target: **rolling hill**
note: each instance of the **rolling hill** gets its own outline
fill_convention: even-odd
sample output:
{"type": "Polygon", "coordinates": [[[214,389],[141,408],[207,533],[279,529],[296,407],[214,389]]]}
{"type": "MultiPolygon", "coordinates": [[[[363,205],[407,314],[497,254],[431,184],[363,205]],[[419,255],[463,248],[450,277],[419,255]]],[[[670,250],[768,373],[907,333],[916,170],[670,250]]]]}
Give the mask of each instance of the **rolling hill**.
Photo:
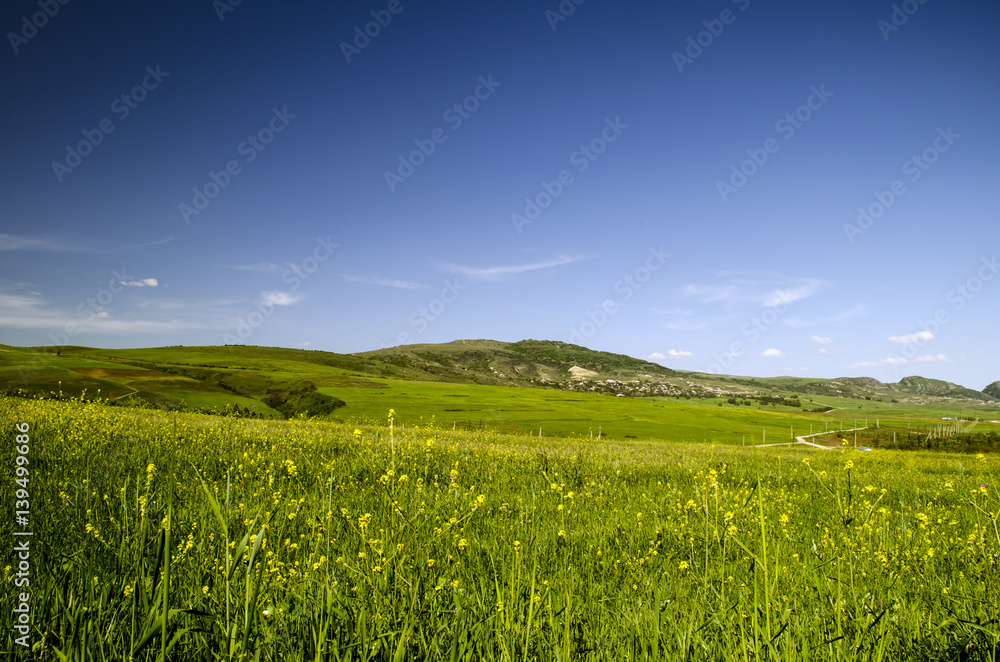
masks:
{"type": "MultiPolygon", "coordinates": [[[[170,409],[225,410],[235,407],[267,417],[285,417],[302,414],[370,415],[384,408],[377,396],[388,392],[413,398],[443,398],[448,389],[431,386],[463,385],[463,397],[478,398],[476,387],[490,387],[480,397],[505,402],[522,397],[505,389],[502,398],[496,387],[682,399],[706,399],[713,405],[729,399],[821,411],[823,407],[843,408],[842,401],[866,401],[898,408],[910,405],[930,406],[943,413],[984,404],[998,397],[943,381],[913,376],[890,385],[871,378],[812,379],[788,377],[760,378],[717,375],[673,370],[649,361],[556,341],[459,340],[447,343],[410,345],[351,354],[257,346],[171,347],[115,350],[83,347],[23,348],[0,345],[0,391],[97,396],[117,402],[170,409]],[[411,393],[399,387],[412,383],[411,393]]],[[[535,407],[536,396],[524,395],[524,407],[535,407]]],[[[440,408],[426,411],[469,411],[475,408],[440,408]]]]}
{"type": "Polygon", "coordinates": [[[563,342],[527,340],[512,343],[489,340],[458,340],[442,344],[411,345],[360,353],[355,356],[378,360],[392,366],[419,370],[438,377],[452,377],[459,382],[537,384],[542,385],[583,378],[625,380],[642,379],[668,379],[677,377],[676,372],[657,364],[623,355],[598,351],[563,342]]]}

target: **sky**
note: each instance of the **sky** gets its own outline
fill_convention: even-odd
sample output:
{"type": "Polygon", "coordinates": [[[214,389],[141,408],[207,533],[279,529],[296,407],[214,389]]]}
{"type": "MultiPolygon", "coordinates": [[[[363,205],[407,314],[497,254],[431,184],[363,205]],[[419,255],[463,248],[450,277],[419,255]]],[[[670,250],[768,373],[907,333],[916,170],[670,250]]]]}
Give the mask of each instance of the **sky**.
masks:
{"type": "Polygon", "coordinates": [[[22,346],[134,347],[241,344],[349,352],[468,338],[557,340],[648,359],[675,369],[759,376],[870,376],[889,383],[915,373],[980,389],[1000,378],[997,343],[1000,146],[1000,4],[974,0],[625,2],[601,0],[294,2],[207,0],[160,3],[11,0],[0,11],[0,131],[0,343],[22,346]]]}

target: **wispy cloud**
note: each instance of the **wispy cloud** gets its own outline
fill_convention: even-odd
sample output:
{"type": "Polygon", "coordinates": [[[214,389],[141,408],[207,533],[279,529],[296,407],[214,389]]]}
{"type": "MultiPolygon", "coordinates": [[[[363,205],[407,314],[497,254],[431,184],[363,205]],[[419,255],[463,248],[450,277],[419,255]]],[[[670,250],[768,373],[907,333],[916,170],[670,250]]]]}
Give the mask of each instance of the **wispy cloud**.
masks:
{"type": "Polygon", "coordinates": [[[795,277],[764,271],[731,271],[717,274],[718,283],[687,284],[680,291],[681,296],[694,299],[705,304],[723,302],[729,305],[746,304],[760,305],[771,308],[787,305],[815,295],[825,287],[825,282],[819,279],[795,277]]]}
{"type": "Polygon", "coordinates": [[[479,268],[457,265],[446,265],[449,271],[472,278],[495,281],[533,271],[558,267],[586,259],[582,256],[571,257],[567,255],[553,260],[527,264],[500,266],[485,268],[479,268]]]}
{"type": "Polygon", "coordinates": [[[714,322],[708,319],[686,319],[695,316],[695,311],[685,308],[669,308],[669,309],[653,307],[649,309],[651,313],[665,317],[674,318],[670,321],[663,323],[663,327],[671,331],[676,331],[680,332],[701,330],[713,326],[714,322]]]}
{"type": "Polygon", "coordinates": [[[402,280],[390,279],[374,277],[357,276],[345,274],[342,274],[342,278],[348,282],[354,283],[375,285],[391,287],[403,289],[419,289],[426,288],[426,285],[419,283],[402,280]]]}
{"type": "Polygon", "coordinates": [[[777,289],[770,292],[764,299],[763,304],[766,307],[776,307],[789,304],[812,296],[818,292],[821,285],[821,281],[811,281],[806,284],[791,288],[777,289]]]}
{"type": "Polygon", "coordinates": [[[823,355],[834,355],[842,353],[842,349],[832,349],[824,347],[816,349],[816,354],[823,355]]]}
{"type": "Polygon", "coordinates": [[[121,281],[121,284],[130,287],[158,287],[160,282],[155,278],[146,278],[141,280],[133,281],[121,281]]]}
{"type": "Polygon", "coordinates": [[[795,328],[811,327],[840,322],[845,321],[859,316],[865,313],[868,309],[862,304],[857,304],[849,309],[824,318],[810,319],[803,319],[799,317],[786,315],[783,319],[783,323],[788,326],[795,328]]]}
{"type": "Polygon", "coordinates": [[[782,351],[775,348],[770,348],[761,352],[761,356],[767,358],[782,358],[790,356],[790,354],[782,351]]]}
{"type": "Polygon", "coordinates": [[[129,248],[134,249],[150,247],[164,244],[175,240],[175,237],[171,236],[166,238],[144,243],[129,248]]]}
{"type": "Polygon", "coordinates": [[[712,323],[711,322],[702,320],[703,321],[690,321],[668,322],[664,324],[665,328],[672,331],[696,331],[711,327],[712,323]]]}
{"type": "Polygon", "coordinates": [[[76,253],[114,253],[134,250],[158,245],[174,241],[174,237],[169,237],[136,245],[106,245],[96,246],[79,239],[74,240],[61,238],[18,235],[0,233],[0,252],[5,251],[69,252],[76,253]]]}
{"type": "Polygon", "coordinates": [[[693,310],[682,308],[675,308],[667,309],[652,307],[649,311],[659,315],[671,316],[688,317],[694,314],[693,310]]]}
{"type": "Polygon", "coordinates": [[[278,290],[266,291],[261,293],[261,299],[263,303],[281,306],[288,306],[299,302],[302,298],[301,294],[278,290]]]}
{"type": "Polygon", "coordinates": [[[265,272],[277,270],[279,265],[271,262],[259,262],[243,265],[232,265],[221,267],[227,269],[260,272],[265,272]]]}
{"type": "Polygon", "coordinates": [[[812,343],[817,344],[829,345],[835,342],[829,337],[825,337],[814,335],[810,338],[812,343]]]}
{"type": "Polygon", "coordinates": [[[88,315],[75,315],[52,308],[40,297],[0,293],[0,327],[24,329],[34,329],[40,332],[74,330],[69,332],[166,334],[183,330],[213,328],[210,324],[198,319],[175,319],[161,320],[126,318],[115,317],[107,311],[94,312],[88,315]]]}
{"type": "Polygon", "coordinates": [[[934,339],[934,335],[927,331],[923,331],[915,333],[899,336],[893,336],[886,339],[890,342],[896,344],[908,344],[925,342],[934,339]]]}
{"type": "Polygon", "coordinates": [[[64,241],[50,238],[31,237],[7,234],[0,233],[0,251],[26,250],[33,251],[85,251],[82,247],[73,245],[64,241]]]}
{"type": "Polygon", "coordinates": [[[695,299],[702,303],[713,303],[719,301],[734,301],[738,296],[738,290],[735,286],[713,285],[700,285],[690,284],[683,287],[681,291],[682,296],[695,299]]]}

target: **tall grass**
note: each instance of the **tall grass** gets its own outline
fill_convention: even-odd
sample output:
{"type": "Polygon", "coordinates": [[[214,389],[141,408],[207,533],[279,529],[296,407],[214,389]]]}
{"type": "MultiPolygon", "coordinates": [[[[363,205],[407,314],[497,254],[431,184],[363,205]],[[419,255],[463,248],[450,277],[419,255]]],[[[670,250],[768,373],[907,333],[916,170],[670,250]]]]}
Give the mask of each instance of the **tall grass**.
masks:
{"type": "MultiPolygon", "coordinates": [[[[849,660],[997,659],[1000,642],[1000,539],[995,458],[886,452],[757,451],[689,444],[633,443],[568,443],[489,432],[461,433],[429,427],[398,429],[391,418],[355,428],[332,423],[251,421],[109,408],[94,404],[0,399],[0,426],[29,422],[32,428],[32,524],[39,550],[33,559],[31,652],[22,651],[7,631],[0,638],[9,659],[122,660],[646,660],[658,659],[849,660]]],[[[12,500],[13,466],[2,466],[4,497],[12,500]]],[[[0,604],[10,614],[14,597],[5,591],[0,604]]]]}

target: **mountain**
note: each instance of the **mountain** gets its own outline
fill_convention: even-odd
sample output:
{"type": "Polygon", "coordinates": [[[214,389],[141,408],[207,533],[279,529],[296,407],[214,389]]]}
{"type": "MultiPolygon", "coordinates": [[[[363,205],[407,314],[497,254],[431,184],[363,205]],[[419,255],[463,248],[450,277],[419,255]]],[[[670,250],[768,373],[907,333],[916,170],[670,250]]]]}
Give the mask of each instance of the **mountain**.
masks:
{"type": "Polygon", "coordinates": [[[982,392],[990,396],[995,400],[1000,400],[1000,381],[996,381],[984,388],[982,392]]]}
{"type": "Polygon", "coordinates": [[[987,401],[991,399],[989,395],[979,391],[972,390],[950,382],[926,378],[918,376],[903,377],[897,384],[890,385],[891,389],[899,392],[940,397],[955,398],[962,398],[987,401]]]}
{"type": "Polygon", "coordinates": [[[772,378],[758,378],[752,381],[758,387],[787,390],[805,394],[884,401],[925,402],[933,400],[971,400],[985,402],[996,398],[985,393],[964,387],[950,382],[917,376],[903,377],[898,383],[884,383],[871,377],[843,377],[832,379],[772,378]]]}
{"type": "Polygon", "coordinates": [[[676,378],[678,373],[655,363],[623,355],[593,350],[577,345],[555,341],[524,340],[517,342],[505,342],[490,340],[457,340],[450,343],[410,345],[358,353],[353,356],[369,359],[376,359],[389,366],[419,371],[435,376],[437,380],[482,383],[519,383],[524,385],[553,383],[585,378],[596,379],[613,379],[622,381],[676,378]]]}

